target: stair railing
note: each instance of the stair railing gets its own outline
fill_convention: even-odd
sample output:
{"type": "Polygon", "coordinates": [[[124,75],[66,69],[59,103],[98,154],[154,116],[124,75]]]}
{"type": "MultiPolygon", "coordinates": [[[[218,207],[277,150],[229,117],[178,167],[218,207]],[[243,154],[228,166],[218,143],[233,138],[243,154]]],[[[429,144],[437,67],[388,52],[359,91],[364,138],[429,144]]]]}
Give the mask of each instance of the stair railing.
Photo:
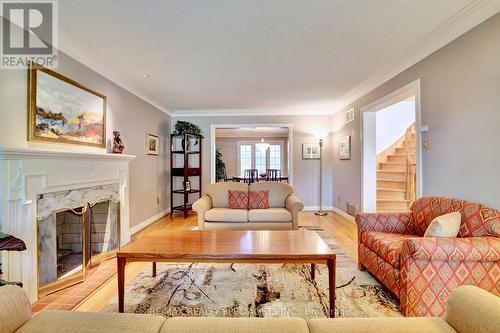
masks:
{"type": "Polygon", "coordinates": [[[413,202],[416,198],[416,155],[415,150],[416,138],[416,131],[415,122],[405,131],[405,143],[406,165],[406,200],[413,202]]]}

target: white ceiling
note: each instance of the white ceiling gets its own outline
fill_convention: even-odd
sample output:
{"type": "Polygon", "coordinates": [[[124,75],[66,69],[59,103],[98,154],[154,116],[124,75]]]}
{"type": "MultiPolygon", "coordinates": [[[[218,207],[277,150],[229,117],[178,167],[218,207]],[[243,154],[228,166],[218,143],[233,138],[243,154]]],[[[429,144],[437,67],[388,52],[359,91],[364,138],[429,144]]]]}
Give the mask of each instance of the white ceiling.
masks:
{"type": "Polygon", "coordinates": [[[91,1],[59,0],[59,23],[61,30],[61,49],[111,78],[168,112],[183,114],[285,113],[289,114],[332,113],[455,38],[493,14],[491,3],[498,0],[284,0],[262,1],[244,0],[224,1],[180,0],[158,1],[149,0],[91,1]]]}

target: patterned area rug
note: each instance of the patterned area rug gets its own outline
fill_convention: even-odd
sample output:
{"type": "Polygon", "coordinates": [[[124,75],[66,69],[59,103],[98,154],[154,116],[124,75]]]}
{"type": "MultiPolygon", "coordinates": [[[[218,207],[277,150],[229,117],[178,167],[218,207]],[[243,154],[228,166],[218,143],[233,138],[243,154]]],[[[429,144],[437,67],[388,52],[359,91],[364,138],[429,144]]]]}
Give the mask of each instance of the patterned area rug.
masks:
{"type": "MultiPolygon", "coordinates": [[[[295,316],[304,318],[327,317],[328,311],[328,273],[325,265],[317,265],[316,280],[310,278],[310,265],[294,264],[275,264],[269,265],[247,264],[180,264],[158,263],[157,267],[158,273],[156,278],[151,278],[151,265],[147,265],[144,270],[130,283],[126,286],[125,297],[125,312],[161,314],[168,317],[175,316],[211,316],[244,317],[295,316]]],[[[336,290],[336,316],[345,317],[401,316],[397,302],[366,272],[359,271],[354,260],[346,254],[340,246],[332,239],[325,239],[326,234],[319,228],[303,228],[315,230],[325,241],[337,253],[336,290]]],[[[117,298],[114,298],[102,311],[109,312],[117,312],[117,298]]]]}

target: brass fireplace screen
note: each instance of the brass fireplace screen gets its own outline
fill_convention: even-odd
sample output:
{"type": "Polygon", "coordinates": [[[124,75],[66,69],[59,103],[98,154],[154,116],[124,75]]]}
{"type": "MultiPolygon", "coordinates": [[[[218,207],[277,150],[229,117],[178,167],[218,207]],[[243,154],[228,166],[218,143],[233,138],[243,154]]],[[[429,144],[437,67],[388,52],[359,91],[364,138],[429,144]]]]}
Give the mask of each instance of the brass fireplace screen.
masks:
{"type": "Polygon", "coordinates": [[[93,204],[86,204],[85,206],[73,209],[67,209],[53,213],[49,216],[38,221],[38,294],[42,296],[84,281],[91,267],[114,256],[119,247],[119,204],[111,200],[108,200],[93,204]]]}

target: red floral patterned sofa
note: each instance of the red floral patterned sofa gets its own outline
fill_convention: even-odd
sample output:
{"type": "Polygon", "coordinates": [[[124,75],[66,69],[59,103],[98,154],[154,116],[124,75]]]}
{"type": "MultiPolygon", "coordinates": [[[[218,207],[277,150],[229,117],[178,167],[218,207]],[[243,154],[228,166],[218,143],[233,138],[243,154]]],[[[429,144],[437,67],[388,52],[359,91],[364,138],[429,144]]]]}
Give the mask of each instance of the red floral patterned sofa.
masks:
{"type": "Polygon", "coordinates": [[[452,291],[460,285],[475,285],[500,296],[500,211],[477,203],[440,197],[422,197],[411,204],[410,212],[392,213],[364,213],[355,215],[358,228],[358,264],[360,269],[367,269],[400,300],[401,313],[405,316],[436,316],[443,317],[445,312],[445,302],[452,291]],[[422,237],[427,227],[434,218],[453,211],[461,211],[462,220],[458,238],[426,238],[422,237]]]}

